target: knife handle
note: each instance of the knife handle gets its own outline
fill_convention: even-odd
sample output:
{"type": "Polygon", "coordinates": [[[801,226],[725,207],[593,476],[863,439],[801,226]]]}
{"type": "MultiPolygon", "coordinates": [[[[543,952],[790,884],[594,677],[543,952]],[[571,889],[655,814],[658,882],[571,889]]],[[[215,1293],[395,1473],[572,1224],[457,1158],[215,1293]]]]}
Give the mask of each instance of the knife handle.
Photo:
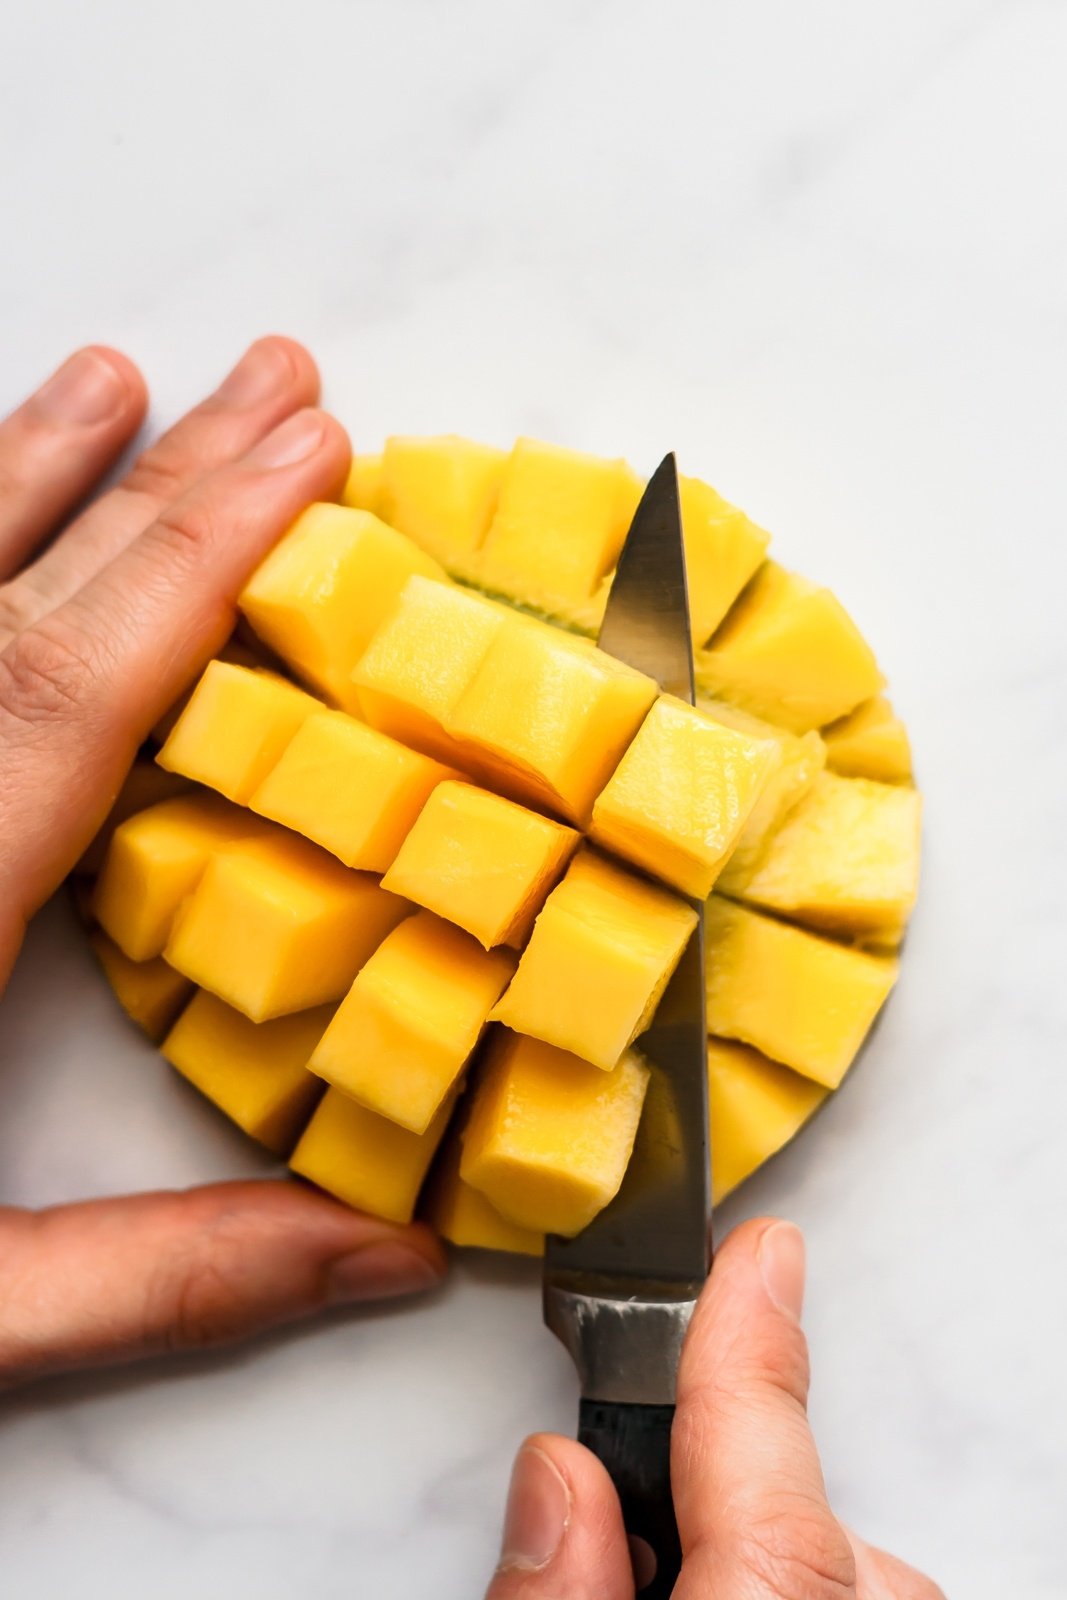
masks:
{"type": "Polygon", "coordinates": [[[680,1572],[681,1550],[671,1493],[670,1472],[670,1438],[675,1409],[673,1405],[654,1405],[581,1399],[578,1437],[605,1465],[619,1495],[627,1534],[646,1540],[656,1558],[656,1573],[650,1584],[638,1591],[642,1600],[669,1600],[680,1572]]]}

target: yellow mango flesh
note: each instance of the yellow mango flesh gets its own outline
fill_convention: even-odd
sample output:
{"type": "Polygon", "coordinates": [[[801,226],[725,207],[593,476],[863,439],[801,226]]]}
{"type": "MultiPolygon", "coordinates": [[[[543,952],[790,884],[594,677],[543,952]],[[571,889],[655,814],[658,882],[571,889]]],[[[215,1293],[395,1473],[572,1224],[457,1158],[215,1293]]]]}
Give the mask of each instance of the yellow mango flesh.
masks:
{"type": "Polygon", "coordinates": [[[590,838],[692,898],[705,899],[736,843],[780,755],[775,743],[754,740],[712,721],[696,708],[663,695],[655,703],[594,805],[590,838]]]}
{"type": "Polygon", "coordinates": [[[342,712],[322,711],[307,717],[250,797],[250,809],[305,836],[331,853],[348,867],[382,873],[389,867],[432,791],[452,771],[342,712]]]}
{"type": "Polygon", "coordinates": [[[239,598],[240,608],[258,634],[305,680],[343,709],[359,713],[359,700],[351,678],[353,667],[410,576],[443,578],[443,571],[432,557],[369,512],[318,502],[307,509],[255,572],[239,598]]]}
{"type": "Polygon", "coordinates": [[[507,608],[454,586],[415,576],[404,587],[389,615],[384,619],[353,672],[366,722],[404,743],[454,765],[460,751],[445,727],[458,701],[478,670],[498,632],[512,615],[507,608]]]}
{"type": "Polygon", "coordinates": [[[434,912],[473,935],[487,949],[503,944],[522,948],[535,919],[580,839],[575,831],[497,795],[462,782],[446,781],[434,788],[383,880],[384,887],[434,912]]]}
{"type": "Polygon", "coordinates": [[[103,931],[95,928],[90,935],[90,944],[120,1005],[134,1023],[156,1044],[162,1039],[176,1016],[193,992],[193,985],[159,957],[146,961],[131,961],[103,931]]]}
{"type": "Polygon", "coordinates": [[[407,904],[384,891],[374,876],[353,872],[305,840],[278,830],[260,839],[216,850],[175,924],[165,951],[166,959],[189,978],[258,1022],[342,998],[361,966],[408,910],[407,904]]]}
{"type": "Polygon", "coordinates": [[[692,638],[696,646],[705,645],[764,559],[770,536],[700,479],[680,476],[679,485],[687,574],[692,638]]]}
{"type": "Polygon", "coordinates": [[[707,904],[707,1021],[710,1034],[746,1042],[768,1056],[832,1090],[840,1083],[895,982],[899,964],[894,960],[846,947],[713,895],[707,904]]]}
{"type": "Polygon", "coordinates": [[[365,1106],[418,1134],[426,1129],[461,1074],[485,1026],[490,1011],[514,971],[515,958],[509,951],[486,951],[461,930],[423,910],[400,924],[366,961],[311,1058],[310,1069],[365,1106]]]}
{"type": "Polygon", "coordinates": [[[773,1061],[746,1046],[723,1040],[709,1039],[707,1051],[710,1125],[712,1130],[713,1203],[717,1203],[789,1142],[830,1093],[825,1087],[773,1061]]]}
{"type": "Polygon", "coordinates": [[[245,806],[307,716],[322,709],[321,702],[276,675],[215,660],[208,664],[186,707],[156,758],[160,767],[211,787],[236,803],[245,806]]]}
{"type": "Polygon", "coordinates": [[[888,783],[904,783],[910,781],[912,773],[911,750],[906,728],[885,697],[875,696],[824,730],[829,769],[844,776],[865,777],[888,783]]]}
{"type": "Polygon", "coordinates": [[[257,1024],[209,993],[199,990],[170,1030],[162,1046],[162,1054],[198,1090],[250,1136],[279,1156],[288,1155],[323,1092],[321,1082],[306,1069],[308,1060],[333,1011],[326,1006],[257,1024]]]}
{"type": "Polygon", "coordinates": [[[138,760],[133,763],[100,828],[74,867],[75,873],[97,874],[102,868],[110,842],[117,828],[129,817],[157,803],[184,793],[191,787],[189,780],[162,770],[153,760],[138,760]]]}
{"type": "Polygon", "coordinates": [[[419,1206],[420,1216],[442,1237],[457,1246],[539,1257],[544,1255],[545,1239],[543,1232],[520,1227],[503,1217],[480,1192],[464,1181],[460,1174],[462,1142],[454,1132],[450,1132],[433,1168],[427,1188],[419,1206]]]}
{"type": "Polygon", "coordinates": [[[388,522],[388,517],[383,515],[383,453],[354,454],[341,496],[342,503],[350,508],[368,511],[388,522]]]}
{"type": "Polygon", "coordinates": [[[354,1208],[402,1224],[411,1222],[420,1190],[436,1150],[446,1130],[452,1102],[448,1100],[425,1133],[416,1134],[366,1108],[335,1089],[328,1089],[290,1156],[290,1169],[354,1208]]]}
{"type": "Polygon", "coordinates": [[[871,649],[837,599],[826,588],[821,588],[771,562],[765,562],[707,648],[696,653],[697,681],[703,693],[728,701],[800,734],[838,719],[885,685],[871,649]]]}
{"type": "MultiPolygon", "coordinates": [[[[253,669],[269,668],[277,663],[273,653],[265,649],[258,650],[236,631],[219,650],[216,660],[253,669]]],[[[186,707],[199,681],[199,676],[158,721],[151,730],[149,737],[157,745],[164,744],[186,707]]],[[[253,634],[254,644],[258,646],[259,642],[253,634]]]]}
{"type": "Polygon", "coordinates": [[[479,569],[487,587],[506,594],[528,595],[534,605],[548,609],[589,599],[616,562],[642,491],[642,483],[622,460],[605,460],[529,439],[519,439],[515,445],[503,474],[496,511],[484,543],[479,569]]]}
{"type": "Polygon", "coordinates": [[[717,881],[717,886],[728,894],[737,875],[749,872],[761,858],[768,842],[800,799],[808,792],[825,766],[826,749],[820,734],[813,730],[803,735],[796,735],[723,702],[703,700],[698,703],[705,716],[751,738],[775,744],[777,753],[766,780],[717,881]]]}
{"type": "Polygon", "coordinates": [[[731,881],[731,891],[747,902],[812,927],[844,935],[873,936],[902,929],[913,909],[918,889],[920,857],[921,799],[915,790],[859,778],[846,778],[824,772],[787,818],[752,871],[731,881]]]}
{"type": "Polygon", "coordinates": [[[163,953],[180,907],[197,885],[213,852],[219,847],[254,835],[265,826],[245,811],[211,795],[195,794],[161,802],[127,819],[115,830],[94,892],[92,910],[94,918],[131,961],[149,961],[163,953]]]}
{"type": "Polygon", "coordinates": [[[578,826],[586,824],[596,797],[638,729],[657,692],[652,680],[620,664],[585,641],[571,637],[547,624],[511,614],[490,645],[479,666],[448,717],[447,728],[462,749],[464,762],[487,784],[523,801],[555,811],[578,826]]]}
{"type": "Polygon", "coordinates": [[[517,1035],[499,1034],[492,1042],[474,1094],[469,1124],[464,1135],[460,1177],[484,1195],[497,1211],[520,1227],[573,1237],[617,1194],[631,1154],[647,1086],[648,1070],[634,1052],[627,1053],[607,1074],[550,1045],[517,1035]]]}
{"type": "Polygon", "coordinates": [[[636,1036],[645,1029],[695,927],[696,913],[685,902],[586,848],[573,860],[539,916],[511,984],[493,1012],[493,1017],[515,1031],[549,1042],[609,1072],[636,1036]]]}
{"type": "Polygon", "coordinates": [[[447,566],[467,558],[480,549],[495,511],[508,455],[507,451],[454,436],[434,437],[391,437],[386,441],[383,458],[382,517],[447,566]]]}

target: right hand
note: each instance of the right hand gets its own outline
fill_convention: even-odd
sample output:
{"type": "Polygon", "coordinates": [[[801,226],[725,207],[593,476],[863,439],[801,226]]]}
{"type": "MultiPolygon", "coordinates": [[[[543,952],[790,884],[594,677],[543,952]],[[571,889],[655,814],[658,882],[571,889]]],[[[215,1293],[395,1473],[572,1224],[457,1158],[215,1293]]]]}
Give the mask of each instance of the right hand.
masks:
{"type": "MultiPolygon", "coordinates": [[[[765,1219],[741,1225],[721,1248],[687,1336],[679,1371],[678,1406],[672,1441],[673,1490],[684,1558],[674,1600],[945,1600],[941,1590],[927,1578],[844,1529],[829,1508],[822,1472],[806,1413],[809,1378],[807,1345],[800,1327],[804,1274],[803,1237],[791,1224],[765,1219]]],[[[524,1444],[516,1462],[508,1504],[503,1555],[486,1600],[635,1600],[634,1580],[619,1503],[606,1471],[593,1455],[571,1439],[538,1434],[524,1444]]]]}

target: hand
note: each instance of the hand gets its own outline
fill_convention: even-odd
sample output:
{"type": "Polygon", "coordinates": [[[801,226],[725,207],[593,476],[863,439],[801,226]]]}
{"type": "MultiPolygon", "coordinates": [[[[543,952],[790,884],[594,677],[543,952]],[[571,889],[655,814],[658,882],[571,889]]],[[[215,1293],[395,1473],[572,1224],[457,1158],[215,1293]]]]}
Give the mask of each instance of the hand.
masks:
{"type": "MultiPolygon", "coordinates": [[[[0,992],[10,972],[29,919],[64,877],[100,825],[147,731],[224,642],[234,623],[236,596],[250,572],[303,507],[339,488],[351,453],[338,422],[316,408],[319,378],[309,354],[292,341],[271,337],[254,344],[218,390],[140,457],[122,481],[61,527],[136,433],[145,414],[146,390],[137,369],[121,354],[98,346],[80,351],[0,427],[0,992]]],[[[296,1184],[266,1181],[60,1207],[38,1214],[0,1207],[0,1386],[41,1373],[231,1339],[332,1304],[429,1288],[444,1271],[440,1247],[425,1228],[401,1228],[363,1216],[296,1184]]]]}
{"type": "MultiPolygon", "coordinates": [[[[830,1511],[816,1448],[807,1422],[808,1354],[800,1323],[804,1273],[803,1240],[793,1225],[764,1219],[740,1226],[724,1243],[691,1325],[681,1360],[672,1448],[673,1491],[684,1557],[675,1600],[945,1600],[933,1582],[843,1529],[830,1511]]],[[[510,1489],[501,1562],[487,1600],[634,1600],[634,1580],[618,1500],[605,1470],[589,1452],[572,1440],[540,1434],[527,1441],[518,1455],[510,1489]]]]}

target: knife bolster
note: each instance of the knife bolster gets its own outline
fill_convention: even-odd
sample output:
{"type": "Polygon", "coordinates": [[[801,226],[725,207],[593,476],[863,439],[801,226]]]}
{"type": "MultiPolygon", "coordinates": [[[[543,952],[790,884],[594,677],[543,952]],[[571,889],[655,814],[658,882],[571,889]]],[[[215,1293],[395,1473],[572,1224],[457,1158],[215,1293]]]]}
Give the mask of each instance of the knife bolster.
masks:
{"type": "Polygon", "coordinates": [[[583,1399],[654,1406],[674,1404],[677,1368],[684,1337],[696,1300],[620,1299],[585,1294],[550,1283],[545,1285],[544,1320],[570,1353],[578,1371],[583,1399]]]}

